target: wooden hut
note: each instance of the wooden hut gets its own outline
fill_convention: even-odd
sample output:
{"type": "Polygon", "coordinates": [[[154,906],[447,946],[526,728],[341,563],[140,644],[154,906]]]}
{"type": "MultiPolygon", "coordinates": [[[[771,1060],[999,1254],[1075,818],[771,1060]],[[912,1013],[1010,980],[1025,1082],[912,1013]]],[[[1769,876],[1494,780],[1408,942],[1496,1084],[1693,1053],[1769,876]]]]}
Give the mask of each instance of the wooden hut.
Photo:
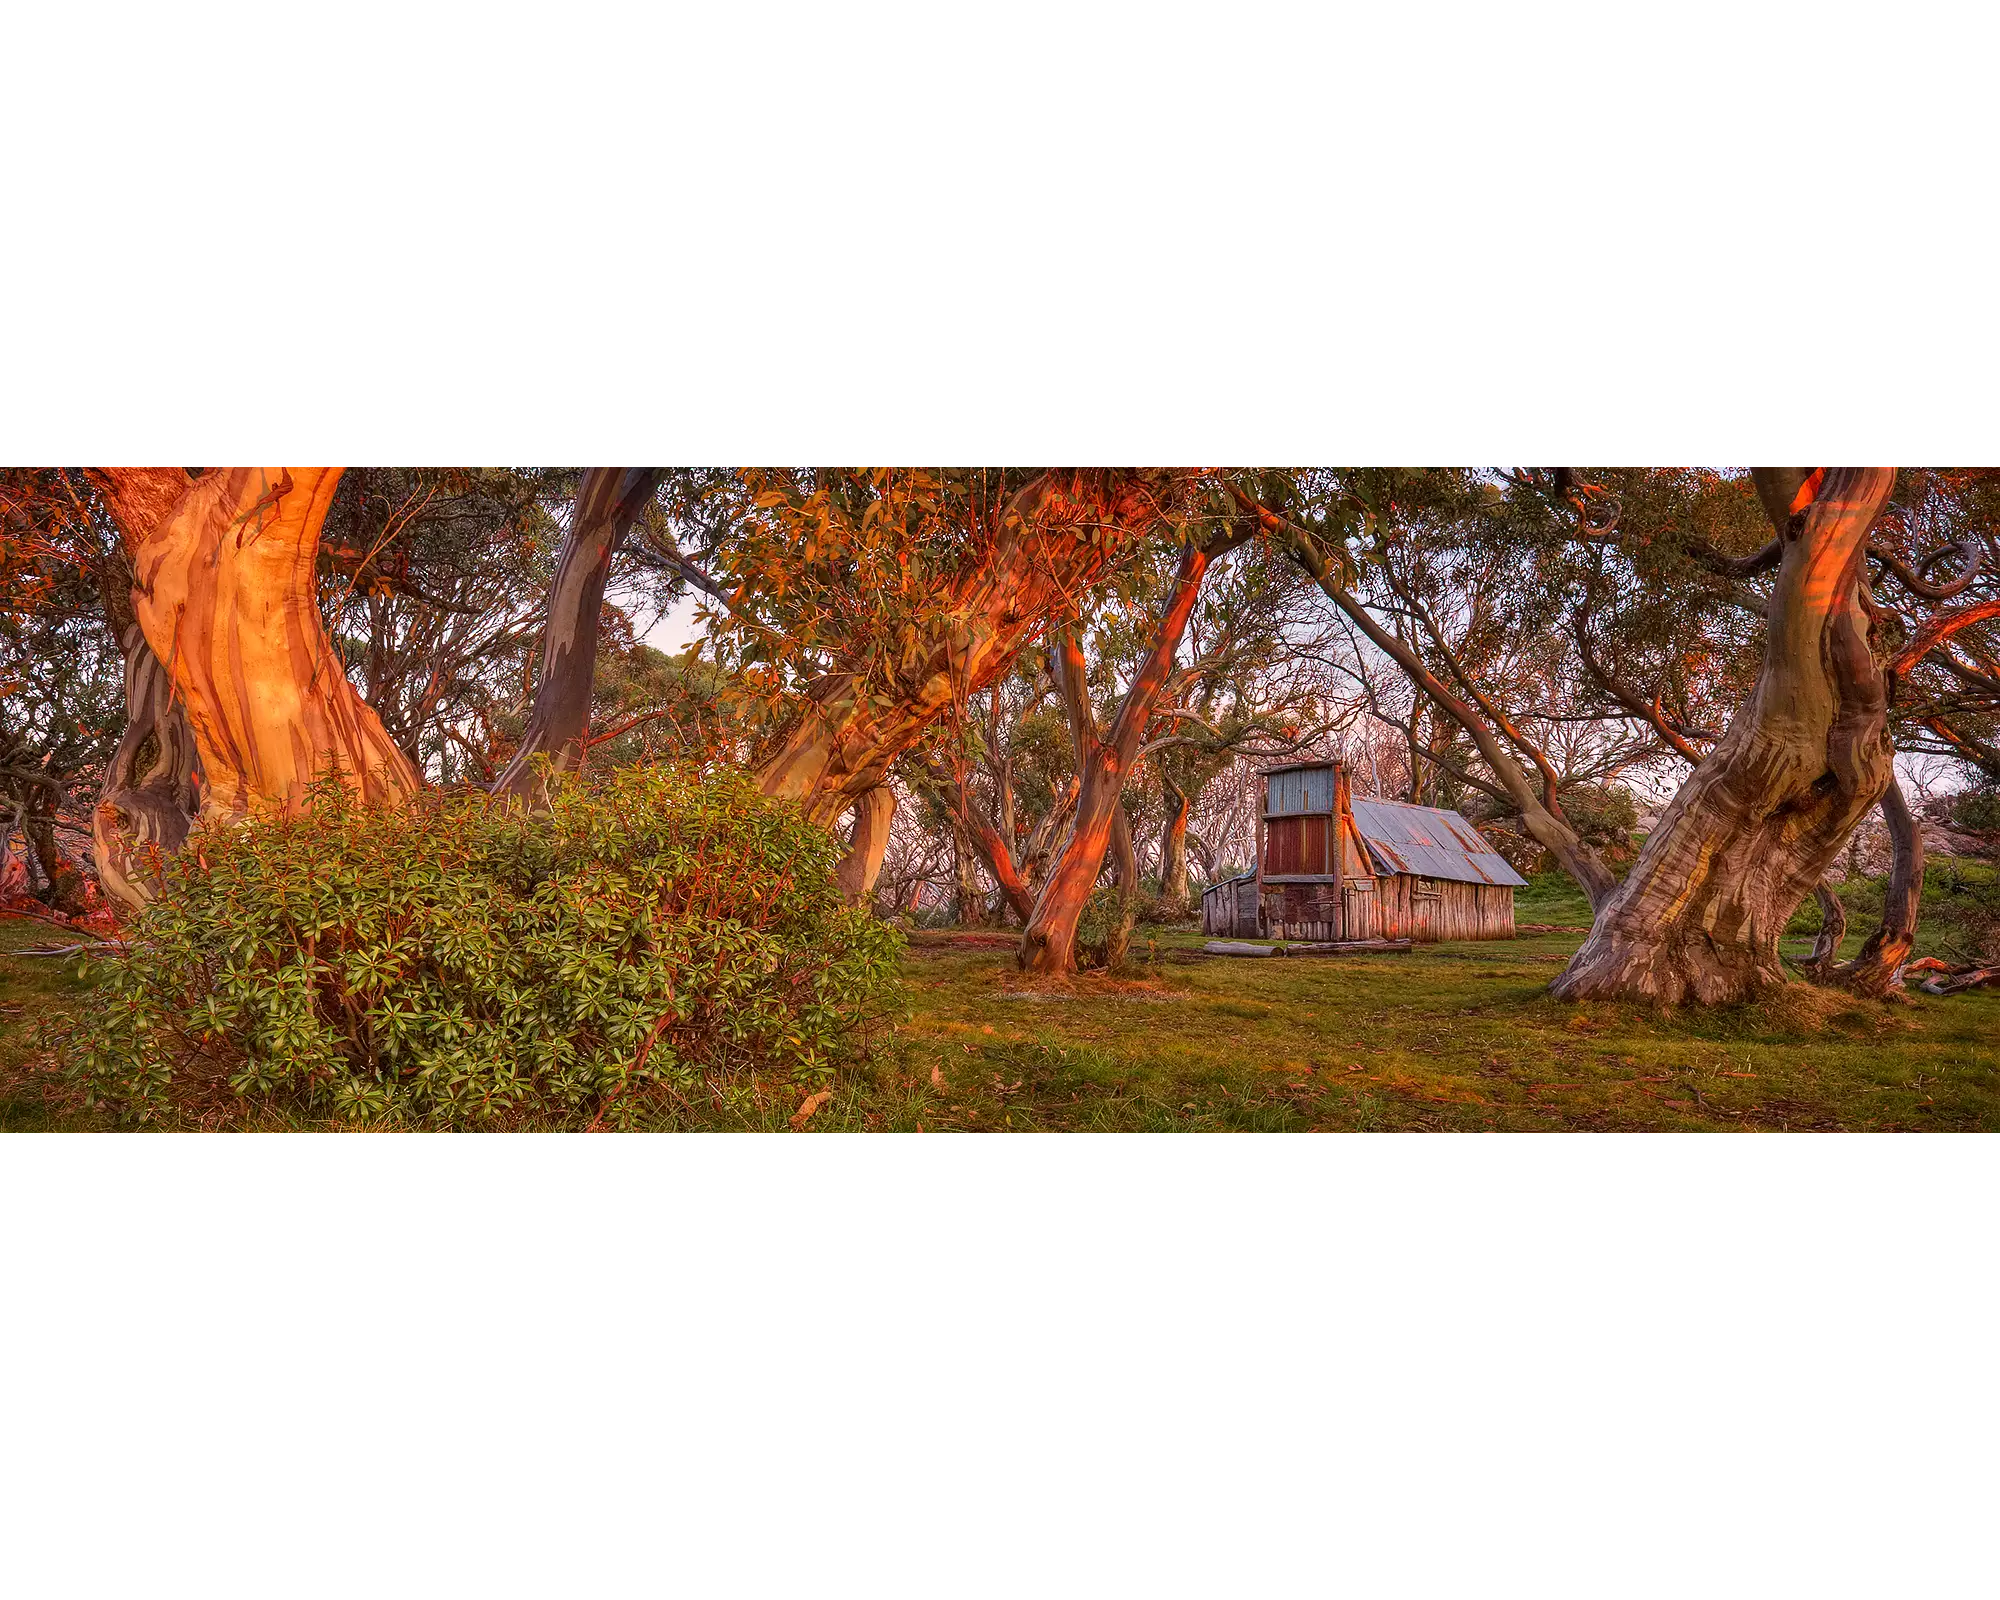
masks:
{"type": "Polygon", "coordinates": [[[1456,811],[1352,797],[1346,771],[1338,762],[1292,764],[1265,770],[1257,868],[1204,891],[1204,930],[1213,935],[1319,941],[1370,939],[1457,940],[1513,937],[1513,891],[1526,883],[1456,811]]]}

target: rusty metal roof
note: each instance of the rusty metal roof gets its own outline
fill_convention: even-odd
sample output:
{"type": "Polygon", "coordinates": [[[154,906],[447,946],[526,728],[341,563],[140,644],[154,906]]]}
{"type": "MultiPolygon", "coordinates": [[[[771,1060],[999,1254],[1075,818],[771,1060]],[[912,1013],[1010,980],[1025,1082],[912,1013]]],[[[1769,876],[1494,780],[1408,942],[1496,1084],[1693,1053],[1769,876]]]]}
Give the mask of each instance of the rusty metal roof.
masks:
{"type": "Polygon", "coordinates": [[[1402,873],[1469,883],[1523,887],[1527,883],[1458,812],[1357,797],[1351,801],[1353,816],[1379,872],[1402,873]]]}

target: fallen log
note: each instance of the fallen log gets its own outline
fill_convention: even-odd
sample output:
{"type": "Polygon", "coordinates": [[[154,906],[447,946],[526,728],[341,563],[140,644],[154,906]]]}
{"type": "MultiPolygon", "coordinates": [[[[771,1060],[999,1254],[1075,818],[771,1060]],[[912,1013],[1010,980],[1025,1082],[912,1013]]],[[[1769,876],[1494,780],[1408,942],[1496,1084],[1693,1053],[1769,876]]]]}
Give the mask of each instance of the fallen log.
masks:
{"type": "Polygon", "coordinates": [[[1326,942],[1294,942],[1285,946],[1287,955],[1332,955],[1373,952],[1406,953],[1412,949],[1412,940],[1406,939],[1378,939],[1326,942]]]}
{"type": "Polygon", "coordinates": [[[1371,939],[1351,941],[1254,944],[1237,941],[1209,941],[1203,948],[1205,954],[1230,957],[1278,957],[1380,952],[1409,952],[1413,942],[1407,939],[1396,940],[1371,939]]]}
{"type": "Polygon", "coordinates": [[[1929,976],[1917,985],[1922,992],[1935,996],[1946,996],[1974,988],[1992,985],[2000,981],[2000,966],[1970,968],[1959,972],[1929,976]]]}

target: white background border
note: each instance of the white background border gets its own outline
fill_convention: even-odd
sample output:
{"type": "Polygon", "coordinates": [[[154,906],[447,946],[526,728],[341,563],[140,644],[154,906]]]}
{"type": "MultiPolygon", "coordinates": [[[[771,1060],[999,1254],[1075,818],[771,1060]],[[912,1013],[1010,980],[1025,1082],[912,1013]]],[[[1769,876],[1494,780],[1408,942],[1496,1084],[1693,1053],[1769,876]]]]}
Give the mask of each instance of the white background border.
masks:
{"type": "MultiPolygon", "coordinates": [[[[0,1506],[9,1588],[26,1595],[1951,1595],[1989,1592],[1993,1467],[1992,1144],[1975,1138],[1069,1138],[72,1138],[0,1139],[5,1238],[0,1506]]],[[[1993,458],[1989,23],[1937,4],[1685,7],[1056,5],[666,8],[368,4],[285,12],[261,5],[41,7],[6,24],[0,454],[15,462],[299,455],[385,461],[1673,461],[1993,458]]]]}

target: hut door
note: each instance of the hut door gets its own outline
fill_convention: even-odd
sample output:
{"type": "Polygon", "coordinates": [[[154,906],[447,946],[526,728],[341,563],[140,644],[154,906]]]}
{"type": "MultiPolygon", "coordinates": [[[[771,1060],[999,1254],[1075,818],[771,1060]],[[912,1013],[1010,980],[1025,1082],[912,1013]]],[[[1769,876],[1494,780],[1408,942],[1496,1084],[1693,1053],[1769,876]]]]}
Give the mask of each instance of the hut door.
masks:
{"type": "Polygon", "coordinates": [[[1343,885],[1342,902],[1342,938],[1352,940],[1376,937],[1375,898],[1372,880],[1349,880],[1343,885]]]}

